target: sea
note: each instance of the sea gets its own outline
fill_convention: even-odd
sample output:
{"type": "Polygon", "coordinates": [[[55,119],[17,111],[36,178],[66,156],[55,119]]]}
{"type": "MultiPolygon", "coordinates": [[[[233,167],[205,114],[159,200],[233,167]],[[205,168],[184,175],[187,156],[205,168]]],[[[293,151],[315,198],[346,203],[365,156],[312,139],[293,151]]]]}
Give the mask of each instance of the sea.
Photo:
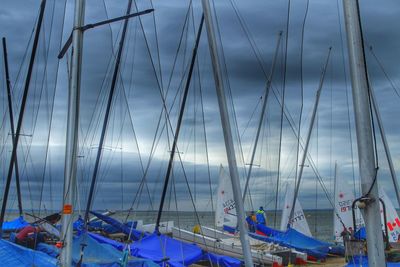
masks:
{"type": "MultiPolygon", "coordinates": [[[[192,230],[195,225],[198,224],[211,227],[214,227],[215,218],[213,212],[205,211],[199,211],[195,212],[191,211],[164,211],[162,214],[161,221],[174,221],[175,226],[188,230],[192,230]]],[[[333,241],[333,210],[327,210],[304,210],[311,232],[315,238],[325,241],[333,241]]],[[[127,221],[142,220],[144,224],[148,224],[155,223],[157,216],[157,211],[116,211],[112,217],[123,222],[127,221]]],[[[267,226],[279,229],[281,217],[281,212],[266,211],[265,215],[266,215],[267,226]]],[[[6,213],[6,220],[11,220],[17,218],[19,213],[13,211],[6,213]]],[[[44,217],[52,213],[52,211],[40,212],[40,213],[33,211],[35,216],[44,217]]],[[[36,219],[26,214],[24,218],[28,221],[35,221],[36,219]]]]}

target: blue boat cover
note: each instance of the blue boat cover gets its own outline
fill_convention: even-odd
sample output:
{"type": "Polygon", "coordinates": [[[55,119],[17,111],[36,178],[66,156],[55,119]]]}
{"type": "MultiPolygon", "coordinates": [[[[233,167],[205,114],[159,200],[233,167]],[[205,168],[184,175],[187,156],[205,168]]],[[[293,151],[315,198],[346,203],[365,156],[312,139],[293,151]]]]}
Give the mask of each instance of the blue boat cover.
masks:
{"type": "Polygon", "coordinates": [[[266,225],[256,224],[257,230],[266,235],[267,236],[251,233],[248,234],[252,237],[263,241],[277,243],[282,246],[294,248],[318,259],[322,259],[326,258],[328,253],[340,255],[344,255],[344,248],[327,242],[321,241],[311,237],[305,235],[291,228],[285,231],[281,231],[265,226],[266,225]]]}
{"type": "MultiPolygon", "coordinates": [[[[87,233],[82,233],[80,236],[74,237],[73,244],[73,262],[76,264],[80,261],[82,245],[84,245],[82,267],[120,267],[122,263],[124,256],[123,252],[119,251],[109,244],[103,243],[98,242],[87,233]]],[[[155,263],[149,260],[141,259],[130,259],[126,266],[133,267],[139,266],[148,267],[157,266],[155,263]]]]}
{"type": "Polygon", "coordinates": [[[0,239],[0,256],[1,266],[7,266],[30,267],[34,266],[47,267],[57,267],[57,260],[42,252],[23,247],[13,243],[0,239]]]}
{"type": "MultiPolygon", "coordinates": [[[[82,247],[81,244],[85,245],[83,252],[83,260],[80,267],[118,267],[123,266],[122,263],[124,257],[124,253],[116,249],[112,246],[104,242],[99,242],[93,238],[91,234],[82,233],[82,235],[74,237],[73,244],[73,266],[77,266],[80,260],[82,247]]],[[[142,259],[128,259],[126,266],[131,267],[157,267],[159,266],[150,260],[142,259]]],[[[57,247],[43,243],[38,243],[37,249],[55,258],[59,256],[60,251],[57,247]]],[[[104,240],[108,240],[108,242],[116,242],[114,241],[103,237],[104,240]]]]}
{"type": "Polygon", "coordinates": [[[30,224],[24,220],[23,216],[19,216],[19,217],[11,221],[8,221],[4,222],[2,227],[3,231],[16,231],[23,228],[24,227],[30,224]]]}
{"type": "Polygon", "coordinates": [[[233,234],[237,233],[237,229],[236,228],[225,225],[223,225],[223,230],[231,234],[233,234]]]}
{"type": "MultiPolygon", "coordinates": [[[[352,258],[348,264],[347,263],[346,267],[368,267],[368,260],[367,256],[354,256],[356,257],[352,257],[352,258]]],[[[400,263],[387,262],[386,265],[386,267],[399,267],[400,265],[400,263]]]]}
{"type": "Polygon", "coordinates": [[[121,251],[122,251],[125,249],[126,245],[125,243],[122,243],[105,237],[101,235],[94,233],[89,233],[91,232],[87,233],[94,239],[100,243],[103,243],[108,244],[121,251]]]}
{"type": "Polygon", "coordinates": [[[203,259],[209,259],[210,261],[218,266],[234,267],[238,267],[242,266],[242,262],[239,260],[238,259],[211,253],[209,253],[203,257],[205,258],[203,259]]]}
{"type": "MultiPolygon", "coordinates": [[[[73,223],[73,227],[74,231],[78,231],[78,233],[81,233],[84,229],[84,221],[82,217],[80,215],[79,218],[73,223]]],[[[91,230],[103,230],[103,228],[102,221],[93,221],[88,223],[88,229],[91,230]]]]}
{"type": "MultiPolygon", "coordinates": [[[[131,255],[140,258],[150,259],[156,262],[161,266],[165,266],[167,263],[171,266],[188,266],[201,260],[208,260],[217,265],[217,266],[234,267],[238,267],[242,265],[240,260],[226,256],[219,255],[211,253],[206,253],[203,251],[195,244],[190,244],[173,239],[163,235],[152,234],[152,235],[146,237],[141,240],[129,245],[130,247],[131,255]]],[[[99,242],[102,243],[106,243],[122,251],[126,246],[125,244],[109,239],[97,234],[89,233],[89,235],[99,242]]]]}
{"type": "Polygon", "coordinates": [[[91,213],[103,221],[109,224],[120,231],[120,232],[124,233],[129,236],[130,235],[132,240],[138,240],[148,235],[148,234],[145,233],[141,231],[136,230],[134,227],[126,225],[113,218],[110,217],[96,212],[91,211],[91,213]]]}
{"type": "MultiPolygon", "coordinates": [[[[130,249],[131,255],[139,258],[150,259],[162,266],[168,265],[174,267],[188,266],[202,260],[209,260],[221,266],[231,267],[241,266],[241,262],[237,259],[226,256],[212,254],[204,252],[201,248],[196,245],[183,242],[164,235],[155,233],[149,234],[139,231],[112,218],[95,212],[90,212],[100,219],[118,229],[122,232],[128,235],[132,229],[131,239],[139,240],[129,245],[130,249]]],[[[108,244],[120,250],[125,249],[125,244],[91,233],[89,235],[98,242],[108,244]]]]}
{"type": "Polygon", "coordinates": [[[366,231],[365,227],[362,227],[356,231],[354,235],[355,238],[361,240],[365,240],[366,238],[366,231]]]}
{"type": "Polygon", "coordinates": [[[182,266],[188,266],[202,260],[204,256],[202,251],[197,245],[185,243],[174,239],[164,235],[159,235],[154,233],[139,241],[134,243],[130,246],[131,251],[131,255],[142,258],[151,259],[162,266],[167,263],[171,266],[179,267],[182,266]]]}

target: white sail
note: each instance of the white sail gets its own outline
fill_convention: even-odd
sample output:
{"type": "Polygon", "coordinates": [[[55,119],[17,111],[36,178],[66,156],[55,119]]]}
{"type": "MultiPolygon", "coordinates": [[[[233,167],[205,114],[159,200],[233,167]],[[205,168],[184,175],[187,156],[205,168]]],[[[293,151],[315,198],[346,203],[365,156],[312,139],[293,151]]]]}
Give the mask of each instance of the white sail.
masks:
{"type": "MultiPolygon", "coordinates": [[[[292,218],[290,222],[291,228],[292,228],[306,235],[311,237],[312,235],[300,202],[299,202],[297,198],[295,205],[295,207],[293,215],[293,220],[292,218]]],[[[293,190],[289,184],[286,189],[285,201],[284,206],[282,213],[281,224],[281,230],[286,230],[288,225],[291,208],[293,201],[293,190]]]]}
{"type": "Polygon", "coordinates": [[[219,179],[219,183],[217,197],[217,202],[215,214],[215,220],[216,226],[221,227],[225,225],[236,228],[237,224],[237,217],[235,201],[234,202],[232,184],[230,178],[221,165],[220,168],[219,179]]]}
{"type": "MultiPolygon", "coordinates": [[[[334,201],[335,205],[334,224],[334,238],[336,242],[343,242],[342,233],[345,229],[350,232],[354,230],[353,220],[352,215],[352,204],[355,199],[354,194],[350,185],[344,181],[338,176],[335,180],[335,192],[334,201]]],[[[358,209],[356,211],[356,221],[357,229],[364,225],[363,219],[358,209]]]]}
{"type": "MultiPolygon", "coordinates": [[[[380,188],[379,191],[379,195],[381,199],[382,199],[384,203],[386,208],[386,212],[387,226],[389,234],[389,241],[392,242],[397,242],[400,232],[400,220],[396,210],[394,207],[392,202],[383,189],[384,188],[380,188]]],[[[380,209],[382,218],[381,219],[383,228],[384,228],[383,209],[381,204],[380,209]]]]}

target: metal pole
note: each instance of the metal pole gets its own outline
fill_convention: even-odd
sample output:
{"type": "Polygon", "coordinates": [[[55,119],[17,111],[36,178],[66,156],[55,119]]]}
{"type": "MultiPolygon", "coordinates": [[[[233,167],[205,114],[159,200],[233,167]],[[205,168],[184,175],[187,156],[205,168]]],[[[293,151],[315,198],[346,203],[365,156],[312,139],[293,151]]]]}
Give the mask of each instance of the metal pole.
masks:
{"type": "Polygon", "coordinates": [[[288,227],[290,227],[290,223],[292,219],[294,214],[294,210],[299,189],[304,168],[305,161],[307,157],[308,149],[311,136],[318,107],[319,103],[320,96],[322,89],[326,72],[332,48],[330,47],[329,49],[327,58],[324,67],[322,71],[321,77],[318,89],[316,93],[316,97],[314,106],[311,118],[307,136],[306,142],[304,146],[304,149],[301,162],[296,186],[295,185],[295,190],[288,223],[288,227]]]}
{"type": "Polygon", "coordinates": [[[244,257],[245,266],[253,266],[252,256],[249,241],[248,233],[245,222],[245,214],[239,178],[231,128],[223,84],[218,53],[211,14],[209,2],[208,0],[202,0],[202,5],[205,18],[206,28],[207,30],[210,53],[213,69],[215,85],[217,93],[221,119],[228,162],[233,191],[234,199],[237,210],[238,221],[238,225],[244,257]]]}
{"type": "Polygon", "coordinates": [[[378,124],[383,145],[384,145],[385,152],[389,167],[397,199],[399,205],[400,207],[400,194],[399,187],[396,174],[394,168],[390,151],[386,137],[386,136],[380,113],[379,108],[376,102],[375,94],[372,88],[371,87],[370,94],[370,95],[375,113],[378,124]]]}
{"type": "Polygon", "coordinates": [[[251,175],[253,165],[257,147],[262,125],[264,120],[265,112],[271,86],[277,58],[277,56],[282,35],[282,31],[280,31],[279,34],[274,55],[270,74],[267,81],[265,94],[264,95],[264,100],[260,116],[259,123],[256,135],[256,137],[254,145],[252,152],[251,159],[248,172],[243,194],[243,203],[245,200],[246,195],[248,188],[249,182],[251,175]]]}
{"type": "Polygon", "coordinates": [[[335,161],[334,176],[334,190],[333,197],[334,205],[333,210],[334,208],[333,215],[333,235],[335,238],[335,224],[336,216],[335,218],[336,210],[336,202],[337,186],[337,180],[338,170],[337,161],[335,161]]]}
{"type": "Polygon", "coordinates": [[[161,218],[163,208],[166,194],[172,169],[173,162],[176,151],[177,143],[179,135],[185,107],[188,93],[194,68],[195,60],[196,60],[198,47],[204,22],[204,15],[202,15],[198,31],[197,33],[195,45],[193,49],[191,61],[189,69],[188,76],[186,81],[181,105],[177,124],[170,156],[166,174],[164,181],[163,191],[162,192],[160,204],[158,211],[156,223],[156,227],[155,231],[159,234],[159,229],[161,218]]]}
{"type": "Polygon", "coordinates": [[[66,267],[70,267],[72,259],[72,241],[73,229],[72,225],[74,210],[73,205],[75,201],[77,153],[78,147],[79,112],[80,93],[81,73],[82,52],[83,40],[83,32],[80,28],[84,22],[84,14],[85,0],[76,0],[75,4],[72,54],[71,79],[69,84],[68,101],[67,135],[66,138],[66,154],[65,159],[64,182],[63,203],[62,228],[61,240],[63,241],[64,247],[61,252],[61,266],[66,267]]]}
{"type": "Polygon", "coordinates": [[[368,262],[369,266],[381,267],[386,266],[382,234],[378,187],[376,181],[376,176],[373,141],[370,112],[369,89],[364,49],[360,19],[359,14],[358,0],[343,0],[344,13],[348,47],[352,87],[356,129],[359,161],[359,169],[361,180],[362,193],[365,197],[369,198],[364,209],[364,220],[366,225],[368,248],[368,262]]]}
{"type": "MultiPolygon", "coordinates": [[[[11,84],[9,74],[8,58],[7,53],[6,38],[2,37],[3,51],[4,61],[6,80],[6,86],[8,102],[11,131],[13,145],[14,143],[15,135],[15,131],[13,111],[12,105],[11,84]]],[[[20,180],[18,164],[18,158],[16,154],[15,161],[15,165],[14,163],[15,170],[16,186],[18,203],[19,215],[22,216],[22,203],[20,185],[20,180]]]]}
{"type": "MultiPolygon", "coordinates": [[[[111,85],[110,91],[108,97],[106,109],[98,148],[96,158],[95,164],[91,181],[90,189],[84,218],[85,228],[87,227],[89,212],[91,208],[93,198],[94,188],[96,181],[97,176],[100,163],[101,156],[108,124],[111,107],[116,85],[116,82],[118,77],[121,58],[125,41],[126,33],[129,20],[125,19],[122,32],[121,38],[119,44],[113,75],[111,85]]],[[[132,0],[129,0],[127,9],[126,14],[130,14],[132,4],[132,0]]]]}
{"type": "Polygon", "coordinates": [[[40,12],[37,25],[33,43],[31,55],[29,63],[28,70],[24,86],[24,90],[22,98],[20,111],[19,114],[15,136],[13,139],[13,147],[8,172],[3,198],[2,207],[0,217],[0,239],[2,236],[2,229],[7,203],[10,185],[13,173],[14,162],[15,162],[17,155],[17,150],[23,119],[24,114],[29,90],[33,67],[35,61],[37,48],[39,40],[40,33],[46,4],[46,0],[42,0],[40,8],[40,12]]]}

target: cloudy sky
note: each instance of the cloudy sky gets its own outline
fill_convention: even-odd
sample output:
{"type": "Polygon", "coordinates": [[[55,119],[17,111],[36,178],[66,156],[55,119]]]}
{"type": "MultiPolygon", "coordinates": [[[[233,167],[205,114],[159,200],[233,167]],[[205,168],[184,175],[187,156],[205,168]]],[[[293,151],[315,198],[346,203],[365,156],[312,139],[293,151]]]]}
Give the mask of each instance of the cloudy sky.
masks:
{"type": "MultiPolygon", "coordinates": [[[[255,159],[250,187],[253,206],[262,205],[274,210],[276,190],[284,191],[286,183],[294,181],[296,172],[297,130],[301,119],[301,139],[305,139],[312,107],[324,63],[330,46],[332,50],[310,146],[311,163],[307,161],[299,194],[304,208],[331,208],[311,166],[316,166],[328,190],[332,194],[335,161],[338,166],[338,177],[358,192],[359,184],[357,152],[342,5],[341,1],[310,0],[307,8],[307,0],[291,1],[288,17],[288,1],[242,0],[215,1],[213,14],[218,30],[218,45],[224,72],[224,79],[240,176],[244,183],[259,120],[267,76],[270,72],[279,32],[283,31],[265,117],[255,159]],[[282,120],[281,105],[284,92],[285,113],[282,120]]],[[[154,13],[130,20],[100,168],[94,208],[128,209],[132,205],[141,209],[157,209],[172,141],[171,128],[175,132],[178,111],[196,33],[202,12],[200,1],[160,0],[137,0],[134,10],[155,9],[154,13]],[[170,115],[164,114],[163,101],[170,115]],[[141,188],[143,177],[147,180],[141,188]]],[[[74,1],[48,0],[36,58],[18,153],[25,209],[58,209],[61,204],[64,157],[68,79],[70,51],[58,62],[56,55],[71,32],[74,1]]],[[[193,210],[190,192],[198,210],[211,210],[211,198],[217,187],[219,166],[227,163],[206,35],[204,27],[185,112],[172,179],[168,192],[166,210],[193,210]]],[[[85,205],[96,153],[122,25],[120,22],[86,31],[84,39],[78,169],[78,206],[85,205]]],[[[365,0],[360,2],[365,44],[373,47],[374,57],[368,48],[366,52],[371,83],[376,95],[396,170],[400,168],[400,144],[398,139],[399,85],[398,61],[400,50],[400,37],[397,29],[400,7],[396,0],[373,1],[365,0]]],[[[40,1],[3,0],[0,9],[0,36],[7,38],[9,63],[13,94],[14,117],[16,122],[33,41],[33,30],[38,18],[40,1]]],[[[7,175],[11,148],[11,136],[3,64],[0,64],[1,104],[0,169],[3,181],[7,175]]],[[[126,12],[127,0],[86,0],[86,24],[119,16],[126,12]]],[[[380,135],[377,131],[379,182],[395,200],[380,135]]],[[[16,208],[16,192],[12,186],[9,208],[16,208]]],[[[282,205],[280,192],[278,206],[282,205]]]]}

